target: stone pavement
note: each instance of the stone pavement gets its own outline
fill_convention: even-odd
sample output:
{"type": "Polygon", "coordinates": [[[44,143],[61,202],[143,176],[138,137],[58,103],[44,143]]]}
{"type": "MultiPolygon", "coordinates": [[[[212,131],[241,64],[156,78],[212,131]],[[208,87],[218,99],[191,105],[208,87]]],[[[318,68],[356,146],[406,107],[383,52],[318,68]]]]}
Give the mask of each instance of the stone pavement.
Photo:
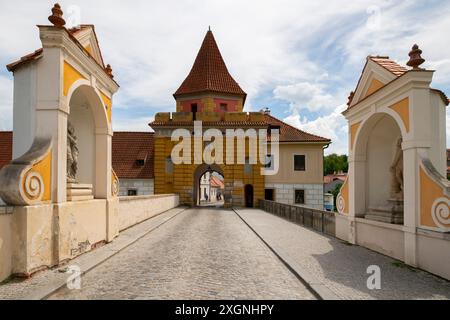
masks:
{"type": "MultiPolygon", "coordinates": [[[[140,239],[150,232],[159,228],[185,210],[184,208],[175,208],[143,222],[120,233],[119,237],[114,240],[113,242],[70,261],[70,266],[76,265],[80,267],[82,274],[89,271],[140,239]]],[[[70,274],[66,273],[67,266],[63,266],[35,274],[31,279],[14,279],[0,283],[0,299],[29,300],[33,300],[42,299],[62,286],[66,286],[66,282],[70,274]]]]}
{"type": "Polygon", "coordinates": [[[214,209],[192,209],[183,212],[129,247],[89,272],[83,277],[81,290],[69,290],[65,288],[51,296],[50,299],[191,299],[195,300],[206,299],[316,299],[313,295],[248,227],[233,211],[214,209]]]}
{"type": "Polygon", "coordinates": [[[324,285],[340,299],[450,299],[450,282],[423,271],[411,268],[395,260],[362,247],[350,245],[337,239],[316,232],[260,210],[254,209],[235,210],[240,216],[272,248],[280,249],[285,256],[310,277],[315,281],[324,285]],[[366,283],[369,276],[366,272],[370,265],[378,265],[381,269],[381,290],[369,290],[366,283]]]}

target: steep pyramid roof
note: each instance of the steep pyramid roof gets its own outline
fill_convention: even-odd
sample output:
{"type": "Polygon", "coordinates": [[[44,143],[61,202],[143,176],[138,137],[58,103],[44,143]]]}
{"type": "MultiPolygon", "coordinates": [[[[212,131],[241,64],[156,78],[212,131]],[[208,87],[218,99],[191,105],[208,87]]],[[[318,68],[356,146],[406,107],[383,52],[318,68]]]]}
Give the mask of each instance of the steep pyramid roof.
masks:
{"type": "Polygon", "coordinates": [[[174,95],[176,97],[186,94],[199,93],[211,91],[213,92],[231,94],[241,95],[245,98],[246,94],[232,77],[229,72],[226,66],[214,37],[212,32],[208,31],[192,68],[188,76],[174,95]]]}

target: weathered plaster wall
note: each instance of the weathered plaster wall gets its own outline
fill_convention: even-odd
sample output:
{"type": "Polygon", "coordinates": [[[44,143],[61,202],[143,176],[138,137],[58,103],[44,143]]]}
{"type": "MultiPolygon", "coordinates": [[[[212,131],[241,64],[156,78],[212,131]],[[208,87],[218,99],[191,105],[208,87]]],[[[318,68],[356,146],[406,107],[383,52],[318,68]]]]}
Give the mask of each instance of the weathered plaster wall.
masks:
{"type": "Polygon", "coordinates": [[[58,204],[47,204],[24,207],[0,207],[0,282],[7,278],[12,274],[28,276],[37,271],[57,265],[96,248],[97,245],[113,241],[120,231],[156,215],[175,207],[179,205],[179,197],[175,195],[164,195],[162,196],[130,197],[122,198],[120,202],[118,198],[107,200],[96,200],[58,204]]]}
{"type": "Polygon", "coordinates": [[[11,253],[12,247],[12,234],[11,230],[12,224],[12,208],[2,207],[0,205],[0,282],[5,279],[11,274],[12,266],[12,257],[11,253]]]}
{"type": "Polygon", "coordinates": [[[156,196],[120,197],[119,208],[119,227],[120,231],[124,230],[132,226],[141,222],[175,207],[179,205],[179,195],[158,195],[156,196]]]}

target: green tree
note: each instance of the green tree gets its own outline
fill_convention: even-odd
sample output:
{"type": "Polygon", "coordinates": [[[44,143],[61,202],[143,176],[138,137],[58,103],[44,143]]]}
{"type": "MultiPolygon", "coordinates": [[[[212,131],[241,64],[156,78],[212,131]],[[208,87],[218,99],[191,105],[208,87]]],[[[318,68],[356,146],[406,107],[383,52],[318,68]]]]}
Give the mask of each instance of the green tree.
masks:
{"type": "Polygon", "coordinates": [[[324,175],[327,175],[342,171],[345,173],[349,172],[348,171],[348,159],[347,155],[343,155],[331,154],[332,155],[325,156],[324,159],[324,175]]]}

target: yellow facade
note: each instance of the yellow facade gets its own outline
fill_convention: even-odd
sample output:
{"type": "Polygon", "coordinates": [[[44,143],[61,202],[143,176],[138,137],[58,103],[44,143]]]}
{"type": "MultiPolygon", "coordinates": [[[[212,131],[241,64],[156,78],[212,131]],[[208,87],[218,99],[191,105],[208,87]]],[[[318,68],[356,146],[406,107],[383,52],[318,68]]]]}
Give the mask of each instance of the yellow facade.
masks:
{"type": "MultiPolygon", "coordinates": [[[[173,171],[169,173],[166,167],[167,161],[171,155],[173,147],[179,142],[172,142],[170,137],[161,137],[155,136],[155,158],[154,162],[155,178],[155,194],[167,194],[174,193],[180,195],[180,203],[185,205],[196,206],[195,189],[198,185],[196,174],[202,174],[205,172],[198,172],[198,168],[203,166],[203,164],[191,164],[173,165],[173,171]]],[[[256,205],[258,199],[264,199],[264,188],[265,182],[264,177],[261,173],[262,166],[259,163],[252,166],[251,172],[246,173],[244,164],[221,164],[217,165],[222,172],[218,172],[224,176],[225,190],[225,206],[244,206],[245,202],[245,186],[250,184],[253,188],[253,204],[256,205]]],[[[226,158],[226,139],[224,139],[224,163],[226,158]]],[[[194,159],[194,145],[192,142],[191,155],[191,159],[194,159]]],[[[237,143],[235,143],[234,149],[235,161],[237,156],[237,143]]],[[[246,149],[246,158],[249,154],[249,147],[247,144],[246,149]]]]}

